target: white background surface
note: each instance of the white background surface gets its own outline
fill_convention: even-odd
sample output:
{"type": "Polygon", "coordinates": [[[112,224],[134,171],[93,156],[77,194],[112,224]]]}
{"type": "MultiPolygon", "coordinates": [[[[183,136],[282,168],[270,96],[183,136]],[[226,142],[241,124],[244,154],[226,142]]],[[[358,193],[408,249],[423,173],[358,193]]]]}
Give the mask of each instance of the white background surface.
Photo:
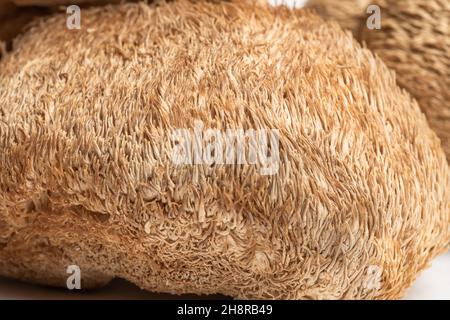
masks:
{"type": "MultiPolygon", "coordinates": [[[[161,295],[145,292],[134,286],[122,280],[115,280],[109,285],[102,289],[90,292],[76,293],[61,289],[45,288],[22,283],[16,281],[0,278],[0,299],[173,299],[177,296],[165,295],[161,295]]],[[[424,271],[409,290],[405,299],[441,299],[450,300],[450,252],[432,261],[432,267],[424,271]]],[[[271,3],[276,4],[284,3],[298,7],[305,3],[307,0],[269,0],[271,3]]]]}
{"type": "MultiPolygon", "coordinates": [[[[301,7],[308,1],[306,0],[268,0],[269,2],[270,3],[274,5],[285,4],[292,7],[301,7]]],[[[335,0],[338,1],[340,0],[335,0]]]]}

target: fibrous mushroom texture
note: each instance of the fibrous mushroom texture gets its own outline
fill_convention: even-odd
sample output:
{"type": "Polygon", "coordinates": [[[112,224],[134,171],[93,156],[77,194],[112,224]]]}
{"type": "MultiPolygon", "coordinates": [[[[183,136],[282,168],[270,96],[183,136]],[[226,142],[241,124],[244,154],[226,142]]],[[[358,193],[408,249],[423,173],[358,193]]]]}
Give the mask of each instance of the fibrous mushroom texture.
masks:
{"type": "Polygon", "coordinates": [[[352,29],[358,39],[365,42],[370,49],[380,56],[387,65],[396,71],[399,85],[408,90],[418,101],[432,128],[438,135],[441,140],[448,159],[450,159],[450,29],[450,0],[378,0],[370,2],[379,6],[381,14],[381,30],[368,29],[366,24],[367,13],[358,4],[360,0],[350,0],[337,2],[330,0],[310,0],[310,6],[317,8],[323,16],[337,20],[343,27],[347,27],[350,20],[352,29]],[[321,10],[322,6],[328,10],[321,10]]]}
{"type": "MultiPolygon", "coordinates": [[[[155,5],[127,4],[84,10],[81,30],[65,30],[66,15],[56,15],[32,27],[0,63],[0,275],[41,283],[66,286],[66,266],[77,265],[82,271],[82,287],[96,287],[115,277],[124,278],[145,289],[160,292],[209,294],[218,293],[238,298],[399,298],[432,257],[446,249],[450,240],[450,173],[440,143],[414,100],[396,85],[392,71],[334,24],[324,22],[312,12],[236,3],[174,1],[155,5]],[[193,147],[207,143],[206,132],[215,132],[217,141],[228,132],[240,131],[248,138],[252,131],[273,133],[264,154],[273,168],[268,173],[265,161],[238,161],[238,156],[219,162],[219,143],[192,162],[178,162],[173,153],[188,140],[193,147]],[[185,142],[173,141],[176,132],[185,132],[185,142]]],[[[227,156],[243,150],[260,150],[263,139],[254,144],[244,140],[242,149],[235,143],[227,144],[227,156]]]]}

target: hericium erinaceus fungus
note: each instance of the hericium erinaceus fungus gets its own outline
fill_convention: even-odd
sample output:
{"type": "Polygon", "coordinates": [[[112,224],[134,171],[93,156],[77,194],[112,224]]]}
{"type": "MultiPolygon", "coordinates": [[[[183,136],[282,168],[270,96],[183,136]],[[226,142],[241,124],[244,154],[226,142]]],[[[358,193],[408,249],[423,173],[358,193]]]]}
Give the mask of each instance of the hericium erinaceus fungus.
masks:
{"type": "MultiPolygon", "coordinates": [[[[438,139],[410,94],[396,86],[394,73],[346,33],[308,11],[248,4],[182,0],[155,5],[127,4],[84,10],[81,30],[66,31],[66,14],[56,15],[32,27],[0,63],[0,275],[48,285],[66,286],[67,265],[80,266],[83,288],[99,286],[116,277],[126,279],[147,290],[173,293],[222,294],[238,298],[400,298],[432,258],[447,249],[450,239],[450,172],[438,139]],[[205,132],[216,132],[214,147],[200,154],[185,153],[198,160],[179,163],[173,152],[185,143],[173,140],[175,133],[190,132],[202,126],[205,132]],[[252,130],[277,132],[264,154],[276,164],[269,173],[262,162],[251,162],[249,155],[257,148],[260,161],[262,139],[250,144],[252,130]],[[227,145],[227,154],[234,162],[219,161],[220,139],[231,131],[244,132],[247,139],[227,145]]],[[[195,135],[194,145],[213,143],[195,135]]]]}
{"type": "Polygon", "coordinates": [[[396,71],[399,85],[407,90],[417,99],[422,110],[426,115],[431,127],[438,135],[441,141],[448,160],[450,160],[450,27],[450,0],[345,0],[341,1],[327,0],[309,0],[308,5],[316,9],[324,17],[336,20],[344,27],[352,30],[357,39],[367,44],[368,48],[375,52],[388,66],[396,71]],[[368,15],[365,8],[369,5],[379,5],[381,16],[381,30],[367,28],[367,21],[368,15]]]}

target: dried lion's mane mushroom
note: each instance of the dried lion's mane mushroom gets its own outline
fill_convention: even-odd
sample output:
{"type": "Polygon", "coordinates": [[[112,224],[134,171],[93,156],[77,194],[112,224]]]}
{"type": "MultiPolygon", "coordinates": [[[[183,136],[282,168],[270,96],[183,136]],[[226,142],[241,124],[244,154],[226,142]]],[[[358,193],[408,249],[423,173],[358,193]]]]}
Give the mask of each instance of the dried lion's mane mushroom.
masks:
{"type": "Polygon", "coordinates": [[[396,71],[398,84],[409,91],[418,101],[422,110],[426,115],[432,129],[438,134],[447,157],[450,162],[450,29],[450,0],[344,0],[309,0],[308,6],[314,8],[325,18],[338,21],[340,25],[351,30],[358,40],[365,43],[367,47],[380,56],[389,67],[396,71]],[[378,5],[381,15],[381,29],[368,29],[367,24],[368,15],[366,10],[369,5],[378,5]]]}
{"type": "Polygon", "coordinates": [[[57,14],[31,26],[0,63],[0,275],[48,285],[66,286],[66,266],[77,265],[82,269],[82,288],[100,287],[115,277],[126,279],[149,291],[177,293],[222,294],[238,298],[308,299],[313,298],[400,298],[432,258],[446,250],[450,241],[450,172],[439,140],[429,126],[416,101],[397,85],[392,70],[334,23],[326,22],[310,11],[237,3],[180,0],[156,5],[128,4],[83,10],[83,29],[65,30],[66,14],[57,14]],[[260,175],[260,165],[218,164],[175,165],[170,158],[175,147],[170,138],[175,129],[194,127],[196,120],[223,133],[230,128],[279,130],[279,167],[275,175],[260,175]]]}

